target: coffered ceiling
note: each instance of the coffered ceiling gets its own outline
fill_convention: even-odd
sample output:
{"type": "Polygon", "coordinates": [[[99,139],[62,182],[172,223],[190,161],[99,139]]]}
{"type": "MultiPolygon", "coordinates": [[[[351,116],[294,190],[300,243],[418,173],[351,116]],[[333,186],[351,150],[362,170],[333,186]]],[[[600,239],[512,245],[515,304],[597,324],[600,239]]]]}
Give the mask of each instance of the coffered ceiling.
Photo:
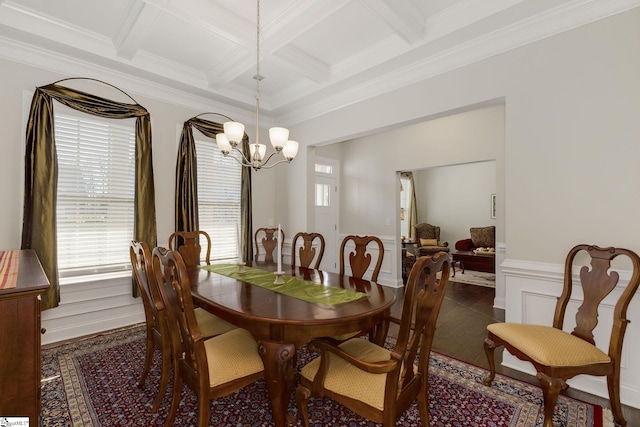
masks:
{"type": "MultiPolygon", "coordinates": [[[[262,0],[260,7],[261,35],[261,106],[264,114],[290,124],[374,96],[640,5],[640,0],[262,0]]],[[[256,2],[251,0],[0,0],[0,56],[69,73],[58,64],[61,60],[123,75],[250,112],[255,108],[256,40],[256,2]]]]}

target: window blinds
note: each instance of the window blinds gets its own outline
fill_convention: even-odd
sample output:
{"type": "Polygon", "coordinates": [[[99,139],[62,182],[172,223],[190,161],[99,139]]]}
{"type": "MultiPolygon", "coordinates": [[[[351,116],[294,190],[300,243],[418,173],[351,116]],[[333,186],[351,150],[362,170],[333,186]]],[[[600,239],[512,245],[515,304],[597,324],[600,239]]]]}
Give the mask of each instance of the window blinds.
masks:
{"type": "MultiPolygon", "coordinates": [[[[238,247],[240,238],[241,202],[241,166],[233,159],[224,157],[213,141],[209,140],[196,140],[197,164],[197,181],[199,220],[199,229],[206,231],[210,236],[212,241],[211,262],[236,260],[239,255],[238,247]]],[[[206,242],[201,238],[201,245],[206,248],[206,242]]],[[[234,153],[230,155],[238,155],[234,153]]]]}
{"type": "Polygon", "coordinates": [[[55,113],[55,136],[58,164],[57,212],[58,266],[62,277],[83,274],[99,273],[129,268],[128,246],[133,236],[134,217],[135,139],[134,120],[113,120],[82,116],[77,116],[55,113]]]}

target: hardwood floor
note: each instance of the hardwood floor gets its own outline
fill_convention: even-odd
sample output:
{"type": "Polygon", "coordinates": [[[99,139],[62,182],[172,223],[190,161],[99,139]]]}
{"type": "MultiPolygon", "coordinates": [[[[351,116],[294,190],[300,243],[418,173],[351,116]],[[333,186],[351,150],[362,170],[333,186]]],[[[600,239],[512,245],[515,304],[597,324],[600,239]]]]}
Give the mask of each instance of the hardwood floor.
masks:
{"type": "MultiPolygon", "coordinates": [[[[491,323],[504,321],[504,310],[493,308],[494,292],[493,288],[450,282],[447,291],[439,317],[432,350],[487,369],[488,363],[484,352],[483,343],[486,336],[486,326],[491,323]]],[[[496,362],[497,372],[534,384],[540,385],[535,377],[501,366],[501,351],[496,351],[496,362]]],[[[609,400],[570,388],[562,394],[609,408],[609,400]]],[[[640,426],[640,409],[624,406],[623,411],[628,427],[640,426]]],[[[403,289],[397,289],[397,301],[392,310],[392,316],[397,317],[401,316],[403,289]]],[[[389,335],[396,336],[398,326],[391,323],[389,335]]]]}

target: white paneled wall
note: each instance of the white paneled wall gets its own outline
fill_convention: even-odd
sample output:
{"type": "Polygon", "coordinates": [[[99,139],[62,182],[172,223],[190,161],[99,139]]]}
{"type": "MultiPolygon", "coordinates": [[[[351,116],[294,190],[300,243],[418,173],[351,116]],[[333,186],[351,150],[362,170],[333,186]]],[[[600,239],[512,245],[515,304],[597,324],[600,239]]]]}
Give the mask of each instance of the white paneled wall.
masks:
{"type": "Polygon", "coordinates": [[[145,321],[141,298],[132,298],[132,277],[130,273],[125,275],[113,276],[89,282],[78,281],[70,284],[61,285],[61,302],[58,308],[42,311],[42,326],[46,331],[42,338],[42,345],[87,335],[95,334],[111,329],[127,326],[145,321]]]}

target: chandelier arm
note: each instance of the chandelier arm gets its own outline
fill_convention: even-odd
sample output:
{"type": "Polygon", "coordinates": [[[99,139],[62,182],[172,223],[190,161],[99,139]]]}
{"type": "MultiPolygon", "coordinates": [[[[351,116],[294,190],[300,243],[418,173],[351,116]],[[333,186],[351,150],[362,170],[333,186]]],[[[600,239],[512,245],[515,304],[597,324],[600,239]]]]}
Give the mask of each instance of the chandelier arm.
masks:
{"type": "Polygon", "coordinates": [[[277,152],[272,152],[268,157],[261,162],[264,165],[266,165],[270,160],[273,156],[277,154],[277,152]]]}
{"type": "Polygon", "coordinates": [[[266,162],[262,164],[261,168],[268,169],[273,168],[273,167],[285,162],[290,163],[291,161],[285,158],[271,165],[266,165],[266,162]]]}
{"type": "Polygon", "coordinates": [[[233,147],[232,149],[238,152],[242,157],[243,161],[241,161],[237,158],[233,156],[232,157],[242,165],[245,166],[251,166],[252,164],[249,158],[247,158],[243,151],[237,148],[238,147],[233,147]]]}

